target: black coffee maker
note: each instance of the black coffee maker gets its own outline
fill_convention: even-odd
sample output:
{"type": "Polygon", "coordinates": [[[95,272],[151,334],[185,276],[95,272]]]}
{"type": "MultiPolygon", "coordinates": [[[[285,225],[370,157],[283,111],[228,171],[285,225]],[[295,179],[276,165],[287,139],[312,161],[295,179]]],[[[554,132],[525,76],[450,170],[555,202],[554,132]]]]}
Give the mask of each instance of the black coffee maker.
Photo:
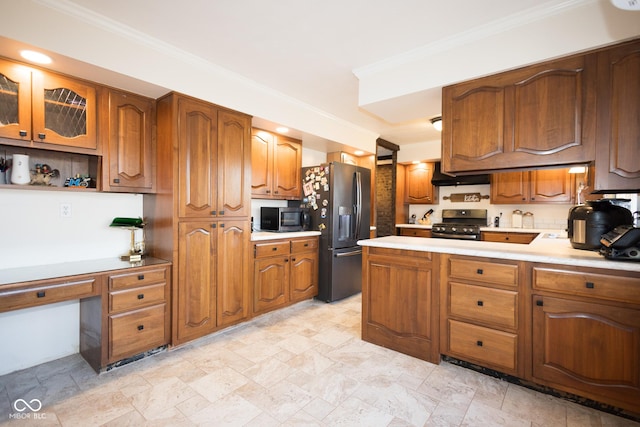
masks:
{"type": "Polygon", "coordinates": [[[621,225],[629,225],[633,224],[633,217],[630,210],[614,204],[608,199],[587,201],[585,205],[578,205],[570,208],[568,218],[568,237],[573,248],[589,250],[599,250],[601,246],[600,240],[602,235],[621,225]]]}

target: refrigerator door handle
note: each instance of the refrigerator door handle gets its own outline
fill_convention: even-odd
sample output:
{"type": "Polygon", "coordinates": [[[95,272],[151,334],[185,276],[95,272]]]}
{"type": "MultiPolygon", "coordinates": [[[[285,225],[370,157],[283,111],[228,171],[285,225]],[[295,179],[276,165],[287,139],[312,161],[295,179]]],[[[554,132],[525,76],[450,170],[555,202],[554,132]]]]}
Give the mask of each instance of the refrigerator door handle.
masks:
{"type": "Polygon", "coordinates": [[[355,172],[356,184],[356,231],[355,236],[356,240],[360,240],[360,233],[362,217],[362,181],[361,172],[357,171],[355,172]]]}
{"type": "Polygon", "coordinates": [[[354,251],[341,253],[337,253],[333,256],[337,258],[341,257],[345,257],[354,256],[362,254],[362,250],[358,250],[354,251]]]}

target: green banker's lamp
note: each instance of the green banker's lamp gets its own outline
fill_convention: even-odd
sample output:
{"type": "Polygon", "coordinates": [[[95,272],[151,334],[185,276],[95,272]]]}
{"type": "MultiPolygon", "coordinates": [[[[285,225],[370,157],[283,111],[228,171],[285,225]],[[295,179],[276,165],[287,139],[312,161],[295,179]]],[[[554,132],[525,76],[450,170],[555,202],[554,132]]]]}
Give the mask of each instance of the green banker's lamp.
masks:
{"type": "Polygon", "coordinates": [[[123,229],[127,229],[131,231],[131,240],[129,253],[120,257],[122,261],[136,262],[141,261],[145,255],[144,252],[145,247],[144,244],[144,229],[145,223],[142,218],[131,218],[115,217],[109,227],[115,227],[123,229]],[[135,232],[138,228],[143,230],[143,237],[142,241],[136,244],[135,237],[135,232]]]}

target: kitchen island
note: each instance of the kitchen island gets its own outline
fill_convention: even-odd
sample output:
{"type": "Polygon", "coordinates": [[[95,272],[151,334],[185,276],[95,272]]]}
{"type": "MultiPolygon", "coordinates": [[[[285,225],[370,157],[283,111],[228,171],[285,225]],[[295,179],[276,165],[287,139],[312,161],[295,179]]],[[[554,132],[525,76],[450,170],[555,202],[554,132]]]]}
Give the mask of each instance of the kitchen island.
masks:
{"type": "Polygon", "coordinates": [[[362,336],[364,340],[436,363],[444,356],[535,385],[613,406],[637,415],[640,402],[640,262],[606,259],[597,252],[574,249],[561,231],[539,230],[538,236],[529,244],[522,244],[395,236],[360,241],[363,251],[363,285],[362,336]]]}

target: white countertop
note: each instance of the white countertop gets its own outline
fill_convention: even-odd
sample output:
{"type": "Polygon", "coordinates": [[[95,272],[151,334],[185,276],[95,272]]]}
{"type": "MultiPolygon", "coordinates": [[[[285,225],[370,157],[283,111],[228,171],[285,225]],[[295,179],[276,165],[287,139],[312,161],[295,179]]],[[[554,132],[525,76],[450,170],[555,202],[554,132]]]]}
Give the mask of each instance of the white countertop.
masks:
{"type": "Polygon", "coordinates": [[[286,239],[302,237],[315,236],[319,236],[321,233],[318,231],[287,232],[266,232],[256,231],[251,234],[251,241],[271,240],[278,239],[286,239]]]}
{"type": "MultiPolygon", "coordinates": [[[[604,268],[626,271],[640,272],[640,262],[634,261],[619,261],[607,259],[596,251],[580,250],[572,248],[568,238],[558,238],[562,232],[536,229],[541,234],[529,244],[504,243],[480,241],[398,236],[390,236],[358,241],[359,245],[364,246],[411,250],[497,258],[585,267],[604,268]],[[550,234],[556,238],[549,238],[550,234]]],[[[499,230],[511,231],[505,228],[499,230]]]]}

